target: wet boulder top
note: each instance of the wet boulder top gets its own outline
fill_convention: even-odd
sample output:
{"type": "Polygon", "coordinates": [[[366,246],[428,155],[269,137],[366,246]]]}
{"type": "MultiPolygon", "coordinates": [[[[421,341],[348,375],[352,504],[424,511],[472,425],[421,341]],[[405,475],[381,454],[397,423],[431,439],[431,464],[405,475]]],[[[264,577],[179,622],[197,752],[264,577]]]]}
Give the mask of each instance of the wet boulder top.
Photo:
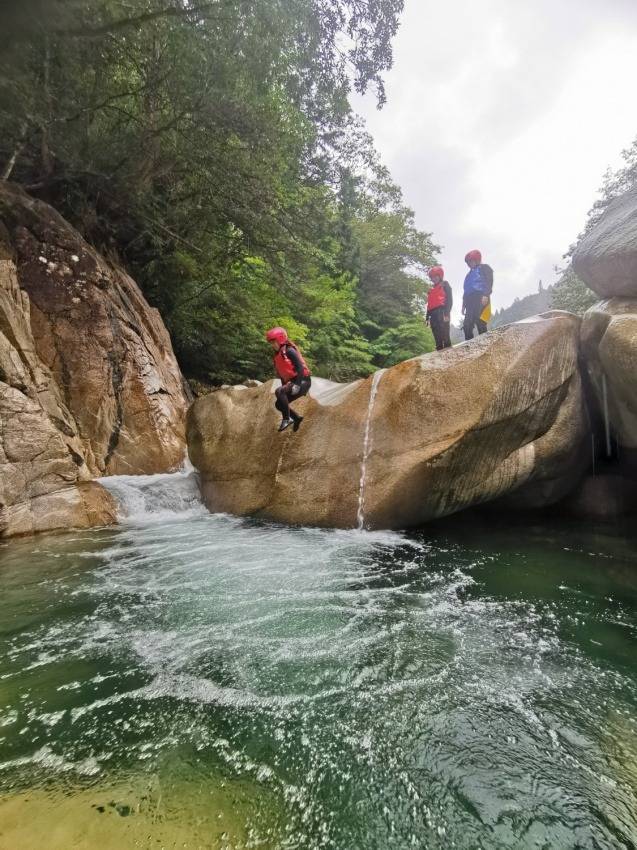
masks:
{"type": "Polygon", "coordinates": [[[596,293],[605,298],[620,297],[637,298],[637,186],[611,202],[600,218],[582,238],[573,256],[573,267],[578,276],[590,286],[596,293]]]}

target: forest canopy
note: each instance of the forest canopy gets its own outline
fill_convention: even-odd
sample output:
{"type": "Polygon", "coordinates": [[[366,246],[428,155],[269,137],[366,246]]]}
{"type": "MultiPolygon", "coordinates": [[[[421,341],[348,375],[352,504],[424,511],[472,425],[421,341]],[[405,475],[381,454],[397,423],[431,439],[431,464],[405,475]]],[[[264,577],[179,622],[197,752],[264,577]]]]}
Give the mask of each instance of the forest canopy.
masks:
{"type": "Polygon", "coordinates": [[[262,334],[269,325],[284,324],[320,375],[347,380],[432,348],[432,339],[420,316],[426,289],[424,270],[436,260],[431,235],[420,231],[349,101],[352,91],[372,91],[381,107],[385,97],[382,75],[392,65],[392,39],[397,30],[404,0],[23,0],[0,9],[0,176],[17,181],[58,208],[93,244],[127,267],[166,322],[185,374],[213,384],[267,376],[272,368],[262,334]]]}

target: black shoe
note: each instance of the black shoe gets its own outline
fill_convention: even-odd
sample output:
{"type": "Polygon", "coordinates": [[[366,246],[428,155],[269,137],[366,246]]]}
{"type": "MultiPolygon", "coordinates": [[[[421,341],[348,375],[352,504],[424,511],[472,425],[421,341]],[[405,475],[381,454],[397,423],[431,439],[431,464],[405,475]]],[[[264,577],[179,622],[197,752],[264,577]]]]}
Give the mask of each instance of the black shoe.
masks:
{"type": "Polygon", "coordinates": [[[298,416],[298,414],[294,421],[293,426],[293,432],[297,432],[304,418],[303,416],[298,416]]]}
{"type": "Polygon", "coordinates": [[[292,424],[293,424],[293,420],[289,419],[283,419],[280,424],[279,429],[278,427],[278,432],[281,432],[285,430],[292,424]]]}

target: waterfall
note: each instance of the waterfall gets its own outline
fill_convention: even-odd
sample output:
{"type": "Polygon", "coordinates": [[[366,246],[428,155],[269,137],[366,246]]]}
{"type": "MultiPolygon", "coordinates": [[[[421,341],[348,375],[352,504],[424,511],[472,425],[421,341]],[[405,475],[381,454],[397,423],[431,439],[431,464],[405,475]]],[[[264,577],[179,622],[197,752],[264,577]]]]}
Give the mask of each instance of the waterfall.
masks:
{"type": "Polygon", "coordinates": [[[606,453],[606,457],[610,458],[612,453],[610,427],[610,424],[608,406],[608,399],[606,375],[602,373],[602,384],[603,408],[605,431],[606,453]]]}
{"type": "Polygon", "coordinates": [[[146,475],[128,475],[110,476],[98,479],[99,483],[112,494],[118,504],[120,521],[133,524],[173,520],[195,515],[205,515],[207,512],[202,503],[200,494],[198,472],[187,462],[180,471],[173,473],[146,475]]]}
{"type": "Polygon", "coordinates": [[[372,380],[364,434],[363,450],[359,488],[357,519],[357,527],[360,531],[364,529],[365,487],[366,482],[367,462],[372,449],[371,430],[372,414],[380,380],[385,370],[381,369],[374,374],[372,380]]]}

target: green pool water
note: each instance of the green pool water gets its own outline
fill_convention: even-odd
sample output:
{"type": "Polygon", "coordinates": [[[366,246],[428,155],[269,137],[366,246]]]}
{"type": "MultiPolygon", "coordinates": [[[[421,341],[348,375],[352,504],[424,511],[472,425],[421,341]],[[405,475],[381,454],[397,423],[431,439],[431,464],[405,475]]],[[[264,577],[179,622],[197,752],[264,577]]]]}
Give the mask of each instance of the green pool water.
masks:
{"type": "Polygon", "coordinates": [[[375,848],[467,848],[634,848],[637,844],[637,562],[634,530],[553,523],[502,527],[460,517],[433,530],[409,535],[293,529],[215,515],[190,504],[184,509],[134,513],[122,527],[10,542],[0,546],[0,848],[11,850],[97,848],[375,848]]]}

